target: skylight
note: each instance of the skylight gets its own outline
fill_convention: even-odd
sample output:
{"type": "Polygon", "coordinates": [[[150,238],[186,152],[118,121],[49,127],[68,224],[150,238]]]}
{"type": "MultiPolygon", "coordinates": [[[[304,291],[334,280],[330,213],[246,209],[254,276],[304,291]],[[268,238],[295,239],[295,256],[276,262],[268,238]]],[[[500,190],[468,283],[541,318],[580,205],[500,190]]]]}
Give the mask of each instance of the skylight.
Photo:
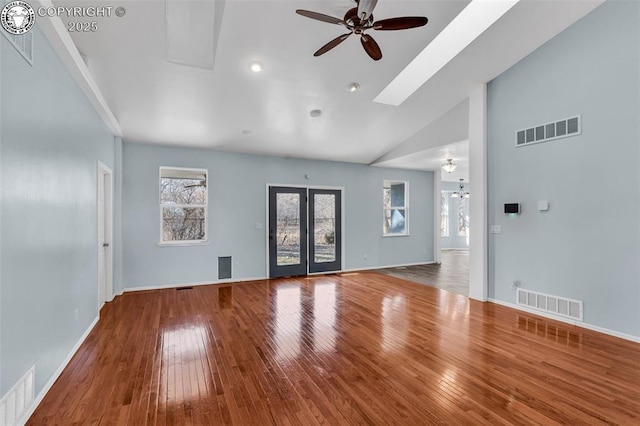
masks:
{"type": "Polygon", "coordinates": [[[520,0],[473,0],[427,47],[375,98],[374,102],[398,106],[455,57],[516,4],[520,0]]]}

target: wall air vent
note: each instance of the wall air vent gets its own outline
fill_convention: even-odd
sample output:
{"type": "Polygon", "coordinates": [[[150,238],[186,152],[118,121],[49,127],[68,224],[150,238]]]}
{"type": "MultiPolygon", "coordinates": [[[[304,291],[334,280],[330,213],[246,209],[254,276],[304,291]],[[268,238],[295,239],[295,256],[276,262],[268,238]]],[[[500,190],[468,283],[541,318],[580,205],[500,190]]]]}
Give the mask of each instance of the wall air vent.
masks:
{"type": "Polygon", "coordinates": [[[529,128],[523,129],[516,131],[516,147],[519,147],[549,141],[581,134],[581,115],[549,123],[539,125],[529,128]]]}
{"type": "MultiPolygon", "coordinates": [[[[33,42],[34,44],[33,35],[33,29],[25,34],[19,35],[15,35],[8,32],[3,29],[0,31],[8,40],[14,47],[24,58],[30,65],[33,65],[33,42]]],[[[0,7],[4,7],[8,3],[13,0],[0,0],[0,7]]]]}
{"type": "Polygon", "coordinates": [[[522,306],[532,309],[580,321],[583,321],[583,302],[575,300],[522,289],[518,287],[516,297],[516,304],[522,306]]]}
{"type": "Polygon", "coordinates": [[[33,365],[27,372],[9,391],[0,401],[0,425],[5,426],[12,426],[21,423],[27,419],[22,419],[26,411],[34,401],[35,369],[33,365]]]}

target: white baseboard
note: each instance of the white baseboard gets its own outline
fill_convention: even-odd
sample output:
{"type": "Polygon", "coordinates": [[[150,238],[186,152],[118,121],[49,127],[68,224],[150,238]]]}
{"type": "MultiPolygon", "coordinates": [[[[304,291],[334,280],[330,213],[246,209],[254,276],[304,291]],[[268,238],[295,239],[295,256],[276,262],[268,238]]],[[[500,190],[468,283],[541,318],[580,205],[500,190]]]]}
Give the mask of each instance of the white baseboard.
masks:
{"type": "MultiPolygon", "coordinates": [[[[266,277],[253,277],[251,278],[216,280],[197,282],[188,282],[147,286],[137,286],[125,287],[120,294],[121,295],[128,292],[133,292],[155,290],[167,289],[191,286],[213,285],[244,282],[266,280],[270,278],[266,277]]],[[[421,262],[370,267],[349,269],[344,269],[340,271],[336,271],[324,272],[312,274],[308,274],[308,276],[313,276],[330,274],[354,272],[388,268],[433,264],[437,263],[433,261],[429,261],[427,262],[421,262]]]]}
{"type": "Polygon", "coordinates": [[[154,290],[166,289],[192,286],[213,285],[254,281],[265,280],[269,278],[265,277],[255,277],[253,278],[231,279],[217,280],[197,282],[168,284],[151,286],[141,286],[125,287],[121,294],[128,292],[132,292],[154,290]]]}
{"type": "Polygon", "coordinates": [[[463,247],[465,248],[441,248],[441,251],[469,251],[469,248],[467,247],[463,247]]]}
{"type": "Polygon", "coordinates": [[[341,272],[346,273],[355,272],[380,269],[400,267],[415,266],[422,265],[435,264],[435,261],[428,261],[424,262],[419,262],[402,264],[398,264],[382,266],[375,266],[360,268],[355,268],[345,269],[341,272]]]}
{"type": "Polygon", "coordinates": [[[58,378],[76,353],[79,348],[84,342],[99,320],[99,314],[88,327],[58,368],[36,397],[31,405],[24,413],[17,423],[17,425],[24,425],[35,411],[58,378]]]}
{"type": "Polygon", "coordinates": [[[474,300],[482,302],[487,302],[489,299],[485,296],[482,294],[476,294],[471,292],[471,290],[470,289],[468,296],[468,298],[474,300]]]}
{"type": "Polygon", "coordinates": [[[590,330],[627,340],[638,343],[640,343],[640,337],[624,333],[619,332],[602,327],[587,323],[573,320],[571,319],[532,309],[519,305],[491,298],[487,301],[500,305],[525,312],[565,323],[590,330]]]}

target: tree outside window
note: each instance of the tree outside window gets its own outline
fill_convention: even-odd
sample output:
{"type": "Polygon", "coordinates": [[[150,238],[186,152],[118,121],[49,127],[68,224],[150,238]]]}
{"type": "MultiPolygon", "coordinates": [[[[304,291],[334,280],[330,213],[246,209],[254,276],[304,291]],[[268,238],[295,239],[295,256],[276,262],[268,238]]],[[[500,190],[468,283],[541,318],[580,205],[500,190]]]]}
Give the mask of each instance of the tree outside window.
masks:
{"type": "Polygon", "coordinates": [[[160,201],[161,223],[161,244],[190,243],[200,243],[207,240],[207,169],[193,169],[160,167],[160,201]]]}
{"type": "Polygon", "coordinates": [[[408,182],[398,182],[385,180],[383,183],[383,208],[384,212],[383,229],[383,235],[389,236],[392,235],[408,235],[408,196],[407,192],[408,182]]]}
{"type": "Polygon", "coordinates": [[[464,237],[468,236],[469,230],[469,222],[468,203],[468,199],[463,197],[458,199],[458,236],[464,237]]]}
{"type": "Polygon", "coordinates": [[[449,237],[449,193],[442,191],[441,194],[441,237],[449,237]]]}

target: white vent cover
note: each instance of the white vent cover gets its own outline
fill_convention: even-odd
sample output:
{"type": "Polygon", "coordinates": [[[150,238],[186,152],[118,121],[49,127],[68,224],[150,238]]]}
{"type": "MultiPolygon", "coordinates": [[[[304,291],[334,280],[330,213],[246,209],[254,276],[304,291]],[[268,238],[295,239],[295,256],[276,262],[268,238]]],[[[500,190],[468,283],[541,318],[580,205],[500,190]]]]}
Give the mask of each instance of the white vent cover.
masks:
{"type": "Polygon", "coordinates": [[[26,411],[34,401],[35,367],[34,365],[27,372],[0,401],[0,426],[12,426],[17,424],[26,411]]]}
{"type": "Polygon", "coordinates": [[[579,115],[574,117],[539,125],[529,128],[518,130],[516,132],[516,147],[524,146],[549,141],[581,134],[581,116],[579,115]]]}
{"type": "Polygon", "coordinates": [[[517,305],[525,306],[525,307],[569,318],[576,320],[583,321],[583,302],[571,299],[561,297],[517,288],[516,301],[517,305]]]}
{"type": "MultiPolygon", "coordinates": [[[[26,60],[29,64],[33,65],[33,29],[26,33],[21,35],[17,35],[11,34],[3,29],[0,31],[26,60]]],[[[2,7],[13,0],[0,0],[0,4],[2,7]]]]}

